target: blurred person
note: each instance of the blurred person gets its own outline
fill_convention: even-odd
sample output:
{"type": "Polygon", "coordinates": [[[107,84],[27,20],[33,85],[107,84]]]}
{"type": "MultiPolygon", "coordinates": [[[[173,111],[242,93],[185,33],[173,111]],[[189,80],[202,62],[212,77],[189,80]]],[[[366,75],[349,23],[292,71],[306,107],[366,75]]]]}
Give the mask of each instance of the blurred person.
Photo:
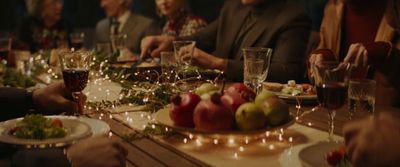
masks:
{"type": "MultiPolygon", "coordinates": [[[[121,142],[114,139],[110,139],[105,137],[98,137],[81,140],[76,144],[63,150],[59,148],[51,149],[38,149],[18,150],[13,156],[12,166],[72,166],[76,167],[97,166],[124,166],[127,153],[126,149],[122,146],[121,142]]],[[[74,113],[78,111],[78,103],[72,101],[71,92],[68,91],[64,85],[64,82],[60,81],[43,88],[38,89],[31,92],[23,89],[13,88],[8,88],[4,87],[0,88],[0,102],[1,112],[0,121],[11,119],[24,116],[29,113],[53,114],[68,113],[74,113]]]]}
{"type": "Polygon", "coordinates": [[[102,136],[94,137],[81,140],[74,144],[64,149],[60,148],[53,148],[25,149],[21,149],[17,151],[13,154],[11,162],[11,166],[20,166],[43,167],[55,167],[53,166],[62,167],[125,167],[125,158],[127,154],[127,150],[123,146],[122,142],[114,138],[110,138],[102,136]]]}
{"type": "Polygon", "coordinates": [[[162,32],[163,35],[180,36],[186,36],[191,35],[207,25],[206,21],[202,18],[198,16],[194,16],[191,11],[188,0],[155,0],[158,15],[162,17],[166,17],[167,21],[163,27],[162,32]]]}
{"type": "Polygon", "coordinates": [[[400,166],[400,132],[399,134],[400,126],[400,117],[399,113],[389,112],[381,112],[372,117],[370,117],[350,123],[345,125],[343,129],[346,147],[346,153],[354,167],[379,167],[400,166]]]}
{"type": "Polygon", "coordinates": [[[400,107],[400,79],[396,76],[400,71],[400,60],[398,48],[400,48],[400,42],[398,41],[399,31],[394,31],[399,28],[396,12],[400,11],[399,1],[395,0],[383,0],[379,1],[373,0],[329,0],[325,9],[325,14],[322,23],[320,32],[321,40],[315,54],[312,54],[308,63],[313,64],[317,58],[316,57],[323,55],[324,58],[330,57],[336,60],[354,64],[359,75],[354,77],[365,77],[369,73],[372,78],[377,81],[376,92],[376,104],[380,105],[400,107]],[[368,73],[365,71],[370,70],[368,73]]]}
{"type": "Polygon", "coordinates": [[[143,16],[138,15],[131,12],[130,9],[132,4],[132,0],[101,0],[101,6],[104,10],[107,18],[101,20],[97,23],[96,28],[96,38],[97,42],[101,43],[105,43],[110,42],[110,36],[112,35],[123,34],[127,35],[126,41],[127,43],[127,47],[131,52],[136,54],[140,53],[140,42],[143,37],[150,35],[154,35],[159,33],[159,29],[156,23],[152,20],[143,16]]]}
{"type": "Polygon", "coordinates": [[[51,49],[61,47],[66,47],[69,41],[69,35],[73,30],[72,26],[67,20],[62,17],[61,13],[63,9],[63,0],[28,0],[27,2],[29,5],[29,16],[22,20],[17,30],[17,42],[21,43],[22,47],[27,46],[31,52],[36,52],[41,49],[51,49]]]}
{"type": "Polygon", "coordinates": [[[303,77],[305,69],[303,63],[311,27],[310,20],[302,8],[287,0],[233,0],[226,1],[217,20],[198,32],[192,35],[183,37],[163,36],[150,36],[142,40],[142,57],[149,53],[152,57],[158,56],[161,51],[172,48],[172,41],[177,40],[191,40],[196,41],[196,47],[192,60],[193,64],[208,69],[218,69],[224,71],[229,79],[235,81],[243,81],[243,61],[242,48],[247,47],[268,47],[273,49],[273,53],[268,75],[267,80],[271,81],[284,83],[290,80],[295,80],[300,83],[303,77]]]}

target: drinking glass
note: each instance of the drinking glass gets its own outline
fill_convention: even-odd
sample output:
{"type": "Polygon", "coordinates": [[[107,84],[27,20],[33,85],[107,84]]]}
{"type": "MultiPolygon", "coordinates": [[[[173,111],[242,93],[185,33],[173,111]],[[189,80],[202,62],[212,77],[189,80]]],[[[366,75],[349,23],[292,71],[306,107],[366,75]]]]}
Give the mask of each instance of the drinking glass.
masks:
{"type": "Polygon", "coordinates": [[[111,46],[109,42],[104,42],[106,43],[97,43],[96,46],[96,50],[102,53],[106,54],[111,55],[112,51],[111,46]]]}
{"type": "Polygon", "coordinates": [[[272,53],[272,49],[268,48],[256,47],[248,47],[242,49],[244,58],[244,84],[248,85],[250,87],[258,93],[259,93],[262,87],[262,83],[266,80],[270,63],[270,61],[272,53]]]}
{"type": "Polygon", "coordinates": [[[342,63],[331,61],[320,61],[313,65],[314,71],[314,77],[317,90],[317,95],[320,106],[328,111],[329,121],[328,120],[329,126],[329,140],[332,140],[334,129],[334,118],[336,114],[336,110],[340,108],[345,104],[346,100],[348,83],[349,73],[351,68],[349,64],[342,63]]]}
{"type": "Polygon", "coordinates": [[[161,57],[160,55],[161,61],[161,65],[162,75],[164,76],[163,80],[166,82],[173,82],[175,78],[174,76],[175,74],[175,69],[176,63],[175,59],[174,52],[161,52],[161,57]]]}
{"type": "Polygon", "coordinates": [[[85,36],[85,33],[81,32],[73,32],[75,33],[71,33],[70,36],[71,44],[70,48],[74,48],[75,50],[79,50],[83,48],[85,36]]]}
{"type": "Polygon", "coordinates": [[[91,55],[89,52],[79,51],[65,51],[59,54],[64,83],[67,89],[71,92],[74,99],[79,105],[79,113],[75,113],[75,115],[83,114],[83,106],[81,97],[83,97],[82,90],[87,86],[88,78],[90,67],[91,55]]]}
{"type": "Polygon", "coordinates": [[[12,45],[12,38],[9,34],[5,33],[4,34],[0,34],[0,59],[1,63],[5,65],[10,57],[12,45]]]}
{"type": "Polygon", "coordinates": [[[173,44],[176,62],[179,64],[177,64],[180,68],[181,69],[187,69],[191,66],[191,62],[195,46],[196,42],[194,41],[173,41],[173,44]]]}
{"type": "Polygon", "coordinates": [[[117,35],[112,35],[110,36],[110,40],[113,52],[115,52],[120,51],[126,47],[126,46],[127,35],[125,34],[115,34],[117,35]]]}
{"type": "Polygon", "coordinates": [[[375,109],[375,93],[376,81],[367,79],[353,79],[349,81],[348,94],[349,109],[350,119],[351,120],[355,118],[361,118],[365,116],[373,113],[375,109]]]}

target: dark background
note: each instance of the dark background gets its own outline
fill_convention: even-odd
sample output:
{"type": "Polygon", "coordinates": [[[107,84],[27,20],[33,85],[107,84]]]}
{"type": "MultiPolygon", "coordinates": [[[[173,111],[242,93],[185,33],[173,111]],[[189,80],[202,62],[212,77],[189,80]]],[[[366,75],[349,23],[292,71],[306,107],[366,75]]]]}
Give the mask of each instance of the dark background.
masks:
{"type": "MultiPolygon", "coordinates": [[[[94,28],[97,22],[101,19],[105,17],[104,13],[100,6],[100,0],[64,0],[64,8],[63,13],[64,17],[68,19],[77,29],[82,28],[94,28]]],[[[25,5],[25,0],[0,0],[0,31],[4,31],[13,32],[18,24],[19,20],[23,17],[27,15],[27,11],[25,5]]],[[[218,16],[219,10],[223,4],[225,0],[189,0],[194,14],[204,17],[207,21],[211,22],[218,16]]],[[[154,0],[134,0],[134,3],[132,7],[133,11],[158,20],[161,21],[156,14],[154,0]]]]}

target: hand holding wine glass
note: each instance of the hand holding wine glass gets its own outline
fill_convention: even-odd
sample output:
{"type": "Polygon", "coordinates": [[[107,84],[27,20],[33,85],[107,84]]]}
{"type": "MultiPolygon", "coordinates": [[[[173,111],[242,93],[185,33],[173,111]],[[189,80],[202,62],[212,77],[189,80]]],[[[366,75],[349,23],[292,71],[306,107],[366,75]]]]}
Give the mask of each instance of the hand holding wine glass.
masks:
{"type": "MultiPolygon", "coordinates": [[[[86,87],[88,80],[89,73],[90,67],[91,54],[89,52],[79,51],[65,51],[60,54],[60,59],[61,65],[64,81],[64,83],[67,89],[71,92],[75,102],[82,103],[82,99],[83,95],[81,91],[86,87]]],[[[80,106],[84,106],[81,103],[79,108],[78,111],[80,112],[75,114],[83,114],[83,108],[80,106]]]]}

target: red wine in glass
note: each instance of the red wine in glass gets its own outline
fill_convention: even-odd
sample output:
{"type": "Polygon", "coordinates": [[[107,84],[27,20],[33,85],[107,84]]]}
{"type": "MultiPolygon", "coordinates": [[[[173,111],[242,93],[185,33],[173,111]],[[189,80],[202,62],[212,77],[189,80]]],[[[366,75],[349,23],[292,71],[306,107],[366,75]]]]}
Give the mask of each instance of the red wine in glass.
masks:
{"type": "Polygon", "coordinates": [[[9,55],[9,50],[7,49],[0,49],[0,60],[7,60],[9,55]]]}
{"type": "Polygon", "coordinates": [[[62,71],[65,85],[68,90],[72,92],[79,92],[83,90],[86,87],[88,80],[89,71],[85,69],[65,69],[62,71]]]}
{"type": "Polygon", "coordinates": [[[75,48],[73,49],[78,50],[82,48],[83,46],[83,40],[72,40],[71,43],[71,48],[75,48]]]}
{"type": "Polygon", "coordinates": [[[317,95],[319,102],[321,106],[329,110],[335,110],[340,108],[344,105],[346,101],[347,91],[347,87],[344,83],[336,82],[326,82],[320,84],[316,86],[317,90],[317,95]]]}

